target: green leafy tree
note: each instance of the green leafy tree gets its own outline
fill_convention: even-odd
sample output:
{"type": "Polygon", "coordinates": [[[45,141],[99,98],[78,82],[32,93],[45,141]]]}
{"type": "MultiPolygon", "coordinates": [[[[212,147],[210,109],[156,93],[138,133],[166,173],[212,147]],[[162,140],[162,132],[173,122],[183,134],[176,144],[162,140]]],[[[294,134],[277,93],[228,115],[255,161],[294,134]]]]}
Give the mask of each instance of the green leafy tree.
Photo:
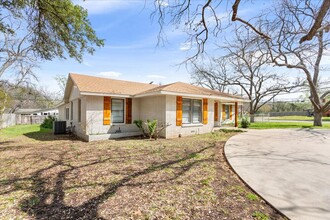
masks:
{"type": "Polygon", "coordinates": [[[4,89],[0,87],[0,119],[1,117],[1,116],[5,110],[9,105],[11,101],[10,97],[8,95],[4,90],[4,89]]]}
{"type": "Polygon", "coordinates": [[[95,32],[92,28],[88,17],[87,10],[78,5],[76,5],[70,0],[5,0],[0,2],[1,11],[0,20],[0,32],[15,35],[17,28],[13,27],[13,21],[18,21],[22,22],[20,30],[24,29],[27,33],[31,33],[29,36],[29,41],[36,56],[46,60],[50,60],[56,57],[64,58],[68,56],[82,62],[82,55],[86,52],[92,54],[95,50],[95,46],[103,46],[104,42],[96,36],[95,32]]]}

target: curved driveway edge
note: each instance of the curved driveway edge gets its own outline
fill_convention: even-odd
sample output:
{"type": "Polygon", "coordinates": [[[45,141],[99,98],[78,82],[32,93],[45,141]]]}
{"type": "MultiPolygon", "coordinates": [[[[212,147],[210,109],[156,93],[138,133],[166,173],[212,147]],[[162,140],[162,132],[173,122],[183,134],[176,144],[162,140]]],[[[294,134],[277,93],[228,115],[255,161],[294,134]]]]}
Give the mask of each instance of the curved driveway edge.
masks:
{"type": "Polygon", "coordinates": [[[330,130],[300,129],[271,129],[267,130],[252,130],[235,136],[229,139],[225,146],[225,154],[229,163],[238,175],[253,189],[261,196],[276,208],[292,220],[299,219],[330,219],[330,130]]]}

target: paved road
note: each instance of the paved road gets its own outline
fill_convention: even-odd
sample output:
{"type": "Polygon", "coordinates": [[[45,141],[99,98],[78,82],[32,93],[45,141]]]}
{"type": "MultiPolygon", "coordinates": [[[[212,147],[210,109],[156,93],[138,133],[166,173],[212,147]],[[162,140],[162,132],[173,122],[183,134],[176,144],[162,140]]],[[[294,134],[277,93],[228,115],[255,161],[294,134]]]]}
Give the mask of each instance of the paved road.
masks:
{"type": "Polygon", "coordinates": [[[286,129],[271,129],[267,130],[252,130],[232,137],[227,143],[225,147],[225,153],[229,162],[233,168],[241,178],[265,199],[287,216],[293,220],[311,219],[330,219],[330,130],[286,129]]]}

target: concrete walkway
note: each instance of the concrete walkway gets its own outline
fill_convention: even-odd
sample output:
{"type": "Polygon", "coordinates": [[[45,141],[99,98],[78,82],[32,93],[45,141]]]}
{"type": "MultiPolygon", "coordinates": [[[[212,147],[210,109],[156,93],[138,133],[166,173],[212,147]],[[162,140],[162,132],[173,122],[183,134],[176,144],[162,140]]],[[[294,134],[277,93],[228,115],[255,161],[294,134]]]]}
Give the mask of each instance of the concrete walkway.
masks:
{"type": "Polygon", "coordinates": [[[253,130],[234,136],[226,143],[225,150],[226,157],[233,168],[243,180],[266,200],[292,220],[310,219],[330,219],[330,130],[287,129],[253,130]]]}

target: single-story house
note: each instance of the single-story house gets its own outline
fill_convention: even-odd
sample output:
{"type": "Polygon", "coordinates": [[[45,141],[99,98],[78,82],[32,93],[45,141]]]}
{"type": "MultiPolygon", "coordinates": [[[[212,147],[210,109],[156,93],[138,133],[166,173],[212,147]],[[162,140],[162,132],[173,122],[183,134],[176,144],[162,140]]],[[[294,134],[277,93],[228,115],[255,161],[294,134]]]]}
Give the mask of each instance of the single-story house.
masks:
{"type": "Polygon", "coordinates": [[[160,122],[169,125],[162,131],[161,136],[165,138],[171,138],[196,134],[211,132],[215,127],[219,127],[225,124],[231,124],[237,126],[238,120],[238,106],[247,101],[241,97],[228,94],[185,83],[179,82],[163,85],[158,85],[143,83],[110,79],[69,73],[64,96],[64,103],[59,106],[59,120],[67,121],[67,125],[73,124],[76,135],[88,141],[134,136],[141,134],[139,130],[133,121],[138,120],[156,119],[160,122]]]}
{"type": "Polygon", "coordinates": [[[32,115],[36,115],[51,116],[57,116],[58,114],[58,108],[56,107],[52,107],[54,108],[40,109],[36,110],[32,112],[32,115]]]}

